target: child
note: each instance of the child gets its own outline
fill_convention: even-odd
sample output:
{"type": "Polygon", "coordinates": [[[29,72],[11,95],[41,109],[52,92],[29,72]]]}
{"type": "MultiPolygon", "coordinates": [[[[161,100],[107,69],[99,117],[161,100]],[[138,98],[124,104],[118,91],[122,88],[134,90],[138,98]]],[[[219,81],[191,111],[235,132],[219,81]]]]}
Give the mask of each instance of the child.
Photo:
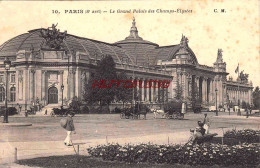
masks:
{"type": "Polygon", "coordinates": [[[64,144],[68,146],[72,146],[72,142],[71,137],[72,132],[74,132],[75,135],[76,133],[72,117],[75,115],[73,112],[69,112],[67,115],[67,121],[66,126],[65,128],[67,132],[67,136],[65,140],[64,139],[64,144]]]}

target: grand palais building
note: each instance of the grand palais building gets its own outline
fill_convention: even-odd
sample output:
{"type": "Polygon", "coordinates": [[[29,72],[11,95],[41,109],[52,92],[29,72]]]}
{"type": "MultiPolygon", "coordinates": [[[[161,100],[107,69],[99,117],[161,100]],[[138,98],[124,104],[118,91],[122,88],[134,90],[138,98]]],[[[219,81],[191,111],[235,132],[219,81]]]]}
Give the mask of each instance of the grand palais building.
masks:
{"type": "Polygon", "coordinates": [[[0,104],[4,107],[5,99],[5,91],[8,90],[8,106],[20,104],[24,110],[25,106],[29,106],[37,102],[45,106],[52,104],[60,105],[62,100],[62,92],[64,102],[69,102],[75,95],[81,100],[84,92],[84,84],[89,81],[90,76],[94,71],[98,61],[107,55],[112,56],[116,65],[117,71],[124,71],[131,79],[146,80],[171,80],[171,85],[167,88],[136,88],[136,92],[140,101],[152,103],[163,103],[175,97],[177,85],[181,86],[182,94],[184,100],[188,100],[194,83],[197,87],[200,100],[205,106],[214,105],[217,97],[217,105],[226,105],[229,101],[235,103],[244,101],[250,104],[252,103],[252,84],[247,81],[227,79],[226,64],[222,58],[222,49],[216,50],[216,59],[212,66],[202,65],[198,63],[196,56],[192,50],[188,45],[188,39],[184,36],[180,37],[180,43],[175,45],[161,46],[155,43],[144,40],[139,36],[134,18],[132,24],[130,31],[130,35],[123,40],[111,44],[61,32],[53,25],[46,29],[35,29],[10,39],[0,46],[0,57],[1,61],[0,74],[0,104]],[[11,67],[8,73],[8,86],[6,86],[6,73],[4,62],[7,58],[11,61],[11,67]],[[65,88],[61,89],[62,84],[65,88]]]}

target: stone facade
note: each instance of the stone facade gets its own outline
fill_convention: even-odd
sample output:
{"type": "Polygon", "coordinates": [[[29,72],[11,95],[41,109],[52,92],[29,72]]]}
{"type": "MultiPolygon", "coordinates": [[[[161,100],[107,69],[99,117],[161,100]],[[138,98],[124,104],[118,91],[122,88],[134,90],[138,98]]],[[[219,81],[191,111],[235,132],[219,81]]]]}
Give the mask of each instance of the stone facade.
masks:
{"type": "Polygon", "coordinates": [[[4,105],[5,95],[5,89],[8,89],[8,103],[14,106],[18,103],[25,109],[33,104],[38,103],[43,105],[54,104],[61,105],[62,94],[61,85],[64,85],[63,95],[65,104],[75,96],[82,99],[84,91],[84,85],[89,79],[95,68],[97,61],[101,60],[105,55],[111,55],[115,61],[118,71],[125,71],[130,79],[147,80],[171,80],[170,88],[165,89],[159,88],[136,88],[135,93],[140,101],[163,103],[175,97],[177,83],[178,81],[182,89],[182,96],[186,101],[191,95],[191,91],[196,85],[201,102],[206,106],[214,105],[217,97],[218,105],[225,105],[228,101],[237,102],[242,100],[248,103],[252,104],[252,84],[243,83],[236,81],[227,80],[226,63],[222,60],[222,49],[218,49],[217,58],[212,67],[199,64],[195,55],[188,45],[188,39],[183,35],[179,45],[163,46],[144,40],[138,36],[138,32],[135,21],[133,21],[129,36],[123,40],[112,44],[61,33],[54,27],[46,29],[36,29],[29,32],[13,38],[0,46],[0,60],[2,64],[0,67],[0,105],[4,105]],[[6,73],[3,63],[7,56],[12,62],[12,66],[8,73],[9,86],[5,86],[6,73]],[[48,34],[42,35],[44,31],[64,37],[60,44],[55,41],[48,41],[48,34]],[[55,48],[48,46],[48,44],[56,44],[55,48]]]}

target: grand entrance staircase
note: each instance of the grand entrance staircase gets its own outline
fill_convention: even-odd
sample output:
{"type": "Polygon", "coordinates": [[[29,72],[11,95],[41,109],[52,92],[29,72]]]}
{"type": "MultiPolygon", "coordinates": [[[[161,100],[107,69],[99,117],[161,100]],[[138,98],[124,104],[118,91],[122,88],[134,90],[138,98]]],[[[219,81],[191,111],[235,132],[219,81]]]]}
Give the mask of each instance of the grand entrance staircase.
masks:
{"type": "Polygon", "coordinates": [[[45,115],[45,111],[47,110],[47,116],[50,116],[51,113],[53,108],[60,108],[61,106],[61,104],[49,104],[45,106],[44,106],[41,111],[36,113],[36,115],[43,116],[45,115]]]}

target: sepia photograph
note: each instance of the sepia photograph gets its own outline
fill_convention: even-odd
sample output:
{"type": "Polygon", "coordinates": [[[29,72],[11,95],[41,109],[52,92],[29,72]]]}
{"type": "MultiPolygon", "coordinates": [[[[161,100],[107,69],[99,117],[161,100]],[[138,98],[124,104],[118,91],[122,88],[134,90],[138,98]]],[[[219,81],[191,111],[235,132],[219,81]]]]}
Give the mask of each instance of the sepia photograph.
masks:
{"type": "Polygon", "coordinates": [[[174,167],[179,168],[251,168],[260,166],[260,29],[260,4],[258,0],[229,0],[190,1],[186,0],[123,1],[82,1],[4,1],[0,2],[0,147],[0,168],[108,168],[143,168],[147,167],[162,168],[174,167]]]}

